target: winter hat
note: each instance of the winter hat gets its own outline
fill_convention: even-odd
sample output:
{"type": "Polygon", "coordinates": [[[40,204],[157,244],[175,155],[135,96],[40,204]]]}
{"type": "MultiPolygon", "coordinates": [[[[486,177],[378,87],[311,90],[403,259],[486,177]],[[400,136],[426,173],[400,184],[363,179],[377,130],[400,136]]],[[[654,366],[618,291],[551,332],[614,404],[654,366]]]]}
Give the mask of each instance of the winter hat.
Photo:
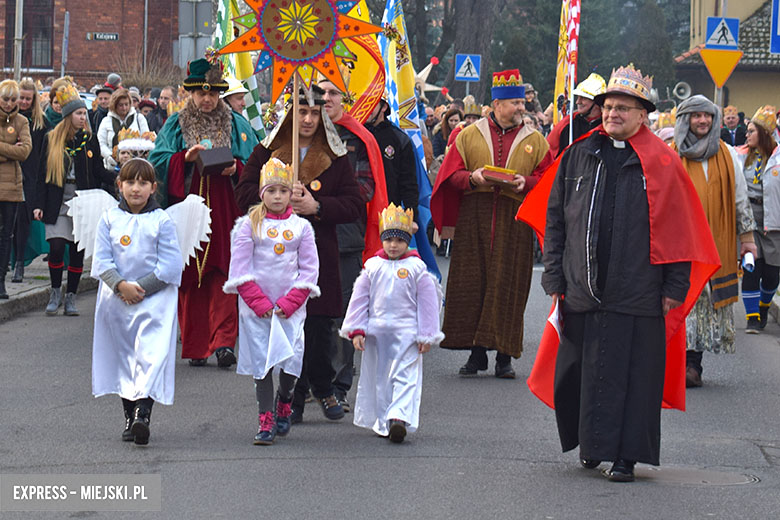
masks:
{"type": "Polygon", "coordinates": [[[107,80],[105,86],[109,87],[113,90],[116,90],[119,86],[122,80],[120,75],[116,73],[112,73],[107,76],[107,80]]]}
{"type": "Polygon", "coordinates": [[[62,117],[64,118],[80,108],[87,108],[84,100],[80,97],[79,93],[73,85],[69,83],[60,87],[59,87],[56,93],[56,98],[62,109],[62,117]]]}

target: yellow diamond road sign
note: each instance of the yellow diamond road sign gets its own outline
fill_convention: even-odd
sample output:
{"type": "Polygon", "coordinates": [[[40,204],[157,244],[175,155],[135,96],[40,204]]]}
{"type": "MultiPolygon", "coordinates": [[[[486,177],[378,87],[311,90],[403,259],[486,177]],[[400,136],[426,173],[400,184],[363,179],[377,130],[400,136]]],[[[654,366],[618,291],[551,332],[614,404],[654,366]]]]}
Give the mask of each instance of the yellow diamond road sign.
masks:
{"type": "Polygon", "coordinates": [[[699,53],[717,88],[722,88],[734,70],[737,64],[743,55],[743,52],[738,50],[725,50],[703,49],[699,53]]]}

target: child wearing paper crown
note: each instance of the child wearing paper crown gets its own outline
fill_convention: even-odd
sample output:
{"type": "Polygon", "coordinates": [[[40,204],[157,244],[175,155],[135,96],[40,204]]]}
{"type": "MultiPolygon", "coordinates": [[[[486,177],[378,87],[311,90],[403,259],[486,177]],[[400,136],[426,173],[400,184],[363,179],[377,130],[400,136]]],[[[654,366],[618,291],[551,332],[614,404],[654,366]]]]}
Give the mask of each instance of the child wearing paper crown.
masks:
{"type": "Polygon", "coordinates": [[[352,295],[340,333],[342,337],[351,339],[355,348],[363,353],[355,407],[354,424],[372,430],[396,443],[402,442],[407,432],[414,432],[418,428],[422,383],[422,354],[444,339],[440,326],[441,291],[436,280],[427,270],[425,264],[415,252],[407,248],[413,232],[413,210],[405,210],[392,204],[381,213],[380,228],[383,249],[366,261],[365,266],[355,283],[352,295]]]}
{"type": "Polygon", "coordinates": [[[259,413],[259,430],[253,441],[257,445],[272,445],[277,434],[284,437],[290,430],[291,405],[295,384],[301,372],[304,349],[304,326],[307,298],[320,295],[318,285],[319,261],[311,223],[293,213],[290,203],[293,181],[292,169],[274,157],[263,166],[260,178],[260,203],[250,209],[247,215],[238,219],[231,234],[231,257],[228,280],[223,287],[225,293],[239,293],[239,352],[237,373],[253,376],[259,413]],[[273,371],[278,373],[278,392],[274,394],[273,371]]]}

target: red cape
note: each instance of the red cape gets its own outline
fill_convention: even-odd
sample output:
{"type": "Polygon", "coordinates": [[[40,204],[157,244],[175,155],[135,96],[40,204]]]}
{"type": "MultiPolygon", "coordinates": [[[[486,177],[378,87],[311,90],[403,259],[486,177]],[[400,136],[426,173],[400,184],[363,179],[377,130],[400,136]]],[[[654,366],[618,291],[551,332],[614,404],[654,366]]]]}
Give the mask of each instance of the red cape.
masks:
{"type": "Polygon", "coordinates": [[[379,213],[388,206],[388,200],[384,169],[381,153],[375,139],[371,133],[351,115],[346,110],[335,124],[343,126],[357,136],[365,145],[375,185],[373,198],[366,204],[367,214],[367,222],[365,240],[365,245],[362,258],[364,262],[373,255],[376,250],[382,248],[379,229],[379,213]]]}
{"type": "MultiPolygon", "coordinates": [[[[694,187],[677,154],[643,125],[639,132],[628,140],[638,156],[646,178],[650,228],[650,260],[652,264],[691,262],[690,287],[683,305],[671,310],[665,318],[666,332],[666,362],[663,407],[685,410],[685,359],[686,341],[685,320],[708,280],[720,267],[719,256],[709,229],[709,225],[694,187]]],[[[559,339],[555,330],[548,320],[528,382],[530,390],[548,406],[553,407],[554,373],[559,339]]],[[[516,218],[529,224],[536,232],[542,245],[546,223],[547,202],[563,153],[548,169],[534,190],[530,192],[519,209],[516,218]]],[[[587,138],[594,132],[606,133],[600,125],[577,141],[587,138]]]]}

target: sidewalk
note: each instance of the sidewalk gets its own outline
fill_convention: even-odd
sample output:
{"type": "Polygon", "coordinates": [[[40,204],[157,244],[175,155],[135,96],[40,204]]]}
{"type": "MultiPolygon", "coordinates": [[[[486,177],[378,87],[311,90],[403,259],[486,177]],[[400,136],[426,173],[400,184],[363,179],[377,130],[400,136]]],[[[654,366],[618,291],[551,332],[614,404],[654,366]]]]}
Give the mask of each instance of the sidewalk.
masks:
{"type": "MultiPolygon", "coordinates": [[[[9,295],[9,300],[0,300],[0,324],[28,311],[40,310],[42,315],[49,298],[50,281],[47,263],[43,261],[41,256],[33,261],[30,265],[25,268],[24,281],[20,283],[12,283],[13,269],[6,274],[6,289],[9,295]]],[[[99,281],[90,277],[91,259],[85,262],[84,271],[79,286],[79,293],[96,289],[99,281]]],[[[63,273],[63,286],[67,280],[67,273],[63,273]]]]}

